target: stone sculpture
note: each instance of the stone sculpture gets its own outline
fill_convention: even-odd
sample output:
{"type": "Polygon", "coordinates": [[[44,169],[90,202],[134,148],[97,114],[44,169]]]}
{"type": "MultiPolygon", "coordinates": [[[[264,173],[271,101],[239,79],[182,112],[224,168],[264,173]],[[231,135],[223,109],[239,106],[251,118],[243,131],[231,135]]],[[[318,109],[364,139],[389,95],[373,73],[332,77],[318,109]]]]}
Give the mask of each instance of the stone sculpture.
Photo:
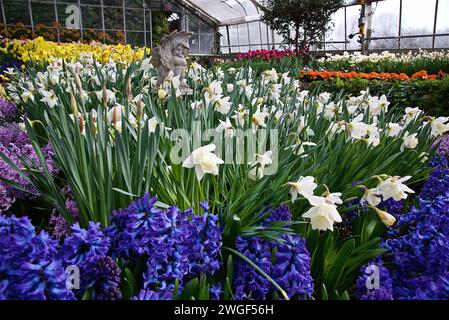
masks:
{"type": "Polygon", "coordinates": [[[173,77],[179,77],[180,84],[179,88],[182,94],[191,94],[192,90],[188,85],[185,78],[185,71],[187,67],[187,57],[189,53],[189,39],[193,33],[185,31],[175,31],[161,38],[160,44],[152,51],[151,63],[159,70],[157,81],[158,87],[162,87],[165,81],[173,77]]]}

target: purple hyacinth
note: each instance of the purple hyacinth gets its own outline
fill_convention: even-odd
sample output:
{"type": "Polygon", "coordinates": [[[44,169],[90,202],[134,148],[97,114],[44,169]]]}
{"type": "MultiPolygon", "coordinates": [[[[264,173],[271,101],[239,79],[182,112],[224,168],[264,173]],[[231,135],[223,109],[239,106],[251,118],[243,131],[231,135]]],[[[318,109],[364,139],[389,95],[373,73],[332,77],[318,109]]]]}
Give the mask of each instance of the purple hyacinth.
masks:
{"type": "Polygon", "coordinates": [[[94,299],[105,300],[106,294],[107,292],[112,293],[116,291],[110,288],[118,288],[121,281],[120,275],[121,271],[115,260],[108,256],[95,256],[83,264],[81,269],[82,281],[81,285],[84,289],[91,288],[93,289],[93,297],[94,299]],[[100,299],[96,296],[100,296],[103,298],[100,299]]]}
{"type": "MultiPolygon", "coordinates": [[[[310,273],[310,266],[311,258],[306,246],[305,240],[298,234],[290,235],[281,236],[282,243],[276,243],[256,237],[248,238],[237,237],[236,242],[236,249],[248,258],[266,273],[272,277],[287,293],[290,298],[295,298],[310,297],[313,293],[314,289],[313,280],[310,273]]],[[[275,292],[275,289],[269,281],[259,272],[247,262],[240,258],[237,258],[235,267],[234,284],[235,291],[234,298],[238,300],[255,299],[265,299],[275,292]]],[[[284,205],[277,208],[271,208],[272,214],[263,221],[264,226],[277,221],[291,222],[291,214],[288,206],[284,205]]]]}
{"type": "MultiPolygon", "coordinates": [[[[70,230],[70,226],[66,219],[56,210],[58,209],[53,209],[48,226],[52,227],[52,234],[55,238],[60,240],[66,236],[70,230]]],[[[79,221],[80,217],[78,209],[75,201],[74,201],[67,197],[65,204],[65,206],[70,215],[74,218],[75,221],[79,221]]]]}
{"type": "Polygon", "coordinates": [[[67,265],[76,265],[80,266],[81,264],[90,260],[97,256],[102,256],[106,255],[109,249],[110,239],[104,235],[100,228],[100,223],[89,222],[89,226],[87,230],[80,227],[81,226],[77,222],[70,227],[71,231],[70,235],[66,237],[60,251],[61,257],[66,264],[67,265]]]}
{"type": "Polygon", "coordinates": [[[220,250],[222,242],[221,238],[222,230],[218,223],[218,217],[209,213],[207,202],[199,204],[205,212],[201,215],[193,214],[192,210],[182,211],[173,206],[165,210],[155,207],[156,198],[146,193],[143,197],[130,204],[127,208],[118,210],[113,213],[110,226],[106,228],[105,232],[111,239],[111,256],[126,258],[127,261],[134,262],[140,258],[145,257],[146,261],[146,269],[143,275],[145,294],[159,294],[161,288],[173,288],[176,280],[181,288],[183,283],[203,273],[211,275],[220,268],[220,250]]]}
{"type": "Polygon", "coordinates": [[[447,196],[449,189],[449,168],[437,168],[432,171],[429,177],[422,187],[420,195],[420,199],[433,199],[439,196],[447,196]]]}
{"type": "Polygon", "coordinates": [[[199,204],[204,211],[203,215],[196,215],[192,214],[190,218],[189,234],[187,247],[189,251],[189,268],[192,275],[198,276],[202,273],[206,273],[212,275],[219,269],[221,264],[219,258],[222,242],[222,230],[218,223],[218,216],[208,213],[209,207],[207,201],[199,204]]]}
{"type": "Polygon", "coordinates": [[[441,137],[440,142],[440,144],[438,148],[438,154],[442,155],[443,156],[449,157],[449,135],[444,135],[446,136],[441,137]]]}
{"type": "Polygon", "coordinates": [[[153,235],[154,223],[154,219],[161,214],[162,210],[154,206],[157,201],[157,197],[152,197],[146,193],[143,197],[131,203],[128,208],[118,210],[113,212],[111,218],[111,225],[105,229],[105,233],[111,238],[111,250],[114,255],[128,257],[138,256],[142,255],[152,248],[150,241],[153,235]]]}
{"type": "Polygon", "coordinates": [[[306,246],[305,240],[299,235],[287,235],[283,237],[283,242],[277,246],[277,251],[275,255],[275,261],[273,265],[272,274],[273,279],[284,289],[290,298],[295,297],[311,297],[314,291],[313,279],[310,273],[310,268],[311,258],[306,246]]]}
{"type": "Polygon", "coordinates": [[[154,291],[150,289],[142,289],[137,296],[132,297],[129,299],[134,300],[172,300],[173,298],[173,293],[172,288],[168,288],[164,289],[159,289],[158,291],[154,291]]]}
{"type": "Polygon", "coordinates": [[[376,258],[368,265],[363,266],[360,270],[361,275],[358,278],[356,282],[357,287],[356,294],[356,298],[360,300],[393,300],[393,282],[390,276],[389,270],[383,266],[383,262],[380,258],[376,258]],[[373,277],[378,274],[378,279],[373,277]]]}
{"type": "Polygon", "coordinates": [[[428,292],[430,297],[435,289],[436,284],[441,281],[441,277],[445,278],[449,269],[449,199],[445,196],[439,196],[432,200],[420,200],[419,208],[414,208],[406,215],[400,216],[395,229],[389,231],[389,238],[385,240],[383,245],[389,252],[387,257],[389,262],[391,275],[395,288],[394,295],[396,299],[417,299],[425,297],[428,292]]]}
{"type": "MultiPolygon", "coordinates": [[[[272,289],[269,280],[256,270],[256,269],[241,258],[237,258],[236,261],[234,277],[234,287],[235,289],[234,296],[236,300],[264,300],[272,289]]],[[[271,248],[268,242],[257,237],[249,238],[245,238],[238,236],[236,240],[236,249],[242,254],[253,262],[262,270],[269,275],[272,269],[271,256],[272,258],[271,248]]]]}
{"type": "MultiPolygon", "coordinates": [[[[23,161],[28,165],[38,170],[44,170],[26,134],[20,130],[16,124],[9,124],[0,128],[0,152],[5,156],[20,169],[24,169],[23,161]]],[[[0,158],[0,177],[5,180],[9,180],[30,192],[25,192],[14,187],[0,180],[0,213],[8,210],[16,199],[33,199],[40,195],[38,192],[23,174],[23,172],[19,172],[11,167],[7,162],[0,158]]],[[[54,154],[51,146],[46,146],[42,148],[42,152],[45,158],[48,169],[51,174],[56,175],[59,171],[52,158],[54,154]]]]}
{"type": "Polygon", "coordinates": [[[282,205],[276,208],[271,208],[271,215],[264,219],[264,224],[269,224],[273,222],[280,221],[291,222],[291,213],[289,207],[286,205],[282,205]]]}
{"type": "Polygon", "coordinates": [[[152,250],[148,253],[147,270],[144,274],[144,289],[162,286],[164,287],[173,284],[177,280],[181,282],[184,277],[189,271],[189,251],[187,245],[189,239],[188,220],[183,217],[183,213],[175,207],[171,207],[164,211],[160,212],[154,219],[154,223],[151,236],[149,237],[152,250]]]}
{"type": "Polygon", "coordinates": [[[121,300],[123,297],[119,287],[109,287],[107,288],[102,290],[97,293],[96,294],[94,299],[97,300],[121,300]]]}
{"type": "Polygon", "coordinates": [[[71,291],[66,288],[66,280],[67,276],[61,260],[57,256],[57,243],[44,231],[36,235],[34,227],[29,219],[25,217],[19,218],[13,216],[7,217],[0,214],[0,299],[51,299],[60,300],[73,299],[74,297],[71,291]]]}
{"type": "Polygon", "coordinates": [[[17,115],[17,108],[15,104],[11,102],[0,97],[0,122],[4,121],[9,122],[13,120],[17,115]]]}

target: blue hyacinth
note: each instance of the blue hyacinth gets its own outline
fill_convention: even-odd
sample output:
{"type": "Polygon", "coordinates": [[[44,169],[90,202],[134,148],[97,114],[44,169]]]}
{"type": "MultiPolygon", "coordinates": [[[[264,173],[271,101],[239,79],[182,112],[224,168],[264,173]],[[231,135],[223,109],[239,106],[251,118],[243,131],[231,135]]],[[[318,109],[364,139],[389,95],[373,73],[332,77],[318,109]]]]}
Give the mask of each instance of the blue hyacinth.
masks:
{"type": "Polygon", "coordinates": [[[123,257],[129,262],[134,262],[145,257],[146,263],[146,269],[143,275],[143,289],[141,298],[149,297],[165,299],[169,296],[160,292],[173,290],[175,281],[179,282],[179,287],[182,288],[183,283],[203,273],[211,275],[220,268],[220,254],[222,230],[218,223],[218,217],[209,213],[207,202],[199,204],[205,212],[201,215],[193,214],[192,210],[182,211],[173,206],[165,210],[155,207],[157,199],[146,193],[143,197],[130,204],[127,208],[115,211],[111,218],[112,225],[105,231],[111,239],[111,254],[116,257],[123,257]]]}
{"type": "Polygon", "coordinates": [[[77,265],[79,266],[88,261],[96,256],[102,256],[106,255],[109,249],[110,240],[104,234],[101,230],[99,223],[89,222],[89,226],[87,230],[80,227],[79,223],[76,223],[71,226],[71,234],[65,238],[65,239],[60,252],[61,257],[67,265],[77,265]]]}
{"type": "Polygon", "coordinates": [[[57,256],[57,243],[44,231],[36,235],[34,227],[29,219],[24,217],[20,218],[13,216],[7,217],[0,214],[0,299],[25,299],[42,300],[47,299],[62,300],[73,299],[74,297],[71,291],[67,289],[66,284],[67,275],[61,260],[57,256]]]}
{"type": "MultiPolygon", "coordinates": [[[[286,292],[290,298],[299,298],[310,297],[314,291],[313,279],[310,273],[310,266],[311,258],[306,246],[305,240],[299,234],[281,236],[282,243],[276,243],[256,237],[249,238],[245,238],[238,236],[236,240],[236,249],[253,262],[261,269],[275,280],[286,292]]],[[[234,278],[234,284],[235,288],[234,299],[241,300],[253,299],[257,300],[264,299],[271,297],[276,290],[268,280],[258,271],[247,262],[237,257],[234,278]]],[[[291,222],[291,214],[288,206],[283,205],[278,208],[272,208],[272,214],[263,221],[265,225],[278,221],[291,222]]]]}

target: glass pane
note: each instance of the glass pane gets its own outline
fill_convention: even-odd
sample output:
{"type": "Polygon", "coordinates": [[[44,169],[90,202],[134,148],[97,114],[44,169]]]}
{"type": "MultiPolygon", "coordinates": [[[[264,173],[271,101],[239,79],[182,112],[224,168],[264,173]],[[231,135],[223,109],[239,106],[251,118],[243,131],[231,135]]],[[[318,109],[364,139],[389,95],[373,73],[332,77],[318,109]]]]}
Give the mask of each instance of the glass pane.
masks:
{"type": "Polygon", "coordinates": [[[227,46],[228,44],[227,34],[226,27],[220,27],[219,30],[220,35],[221,34],[220,40],[220,44],[223,48],[223,46],[227,46]]]}
{"type": "Polygon", "coordinates": [[[199,35],[196,33],[191,36],[189,41],[190,49],[190,53],[194,54],[198,54],[199,52],[199,35]]]}
{"type": "Polygon", "coordinates": [[[360,16],[360,11],[361,7],[357,5],[355,6],[351,6],[346,8],[347,20],[347,34],[349,43],[347,45],[347,49],[350,50],[358,50],[360,49],[360,45],[357,40],[359,39],[358,35],[356,35],[351,39],[349,39],[349,35],[357,33],[359,32],[358,20],[360,16]]]}
{"type": "Polygon", "coordinates": [[[5,11],[6,23],[11,24],[22,23],[26,25],[31,25],[29,13],[28,2],[23,0],[18,1],[16,0],[3,0],[4,9],[5,11]]]}
{"type": "Polygon", "coordinates": [[[126,9],[126,29],[129,30],[144,31],[144,11],[141,9],[126,9]]]}
{"type": "Polygon", "coordinates": [[[424,5],[423,1],[419,0],[403,0],[402,25],[402,35],[413,35],[432,34],[433,32],[434,19],[435,9],[436,0],[426,0],[424,5]]]}
{"type": "Polygon", "coordinates": [[[369,48],[372,50],[385,50],[398,49],[398,40],[396,39],[381,39],[379,40],[372,40],[369,45],[369,48]]]}
{"type": "Polygon", "coordinates": [[[415,38],[411,38],[401,39],[401,48],[404,49],[414,49],[427,48],[431,48],[432,46],[432,37],[417,37],[415,38]]]}
{"type": "Polygon", "coordinates": [[[249,44],[248,29],[247,24],[241,24],[239,25],[238,26],[238,31],[239,43],[240,45],[244,45],[249,44]]]}
{"type": "Polygon", "coordinates": [[[435,42],[435,48],[449,48],[449,36],[439,36],[441,37],[436,37],[435,42]]]}
{"type": "Polygon", "coordinates": [[[325,46],[325,50],[329,51],[344,50],[345,50],[345,48],[344,43],[330,43],[326,42],[325,46]]]}
{"type": "Polygon", "coordinates": [[[437,25],[436,32],[439,33],[449,33],[449,0],[439,0],[438,14],[437,19],[437,25]]]}
{"type": "Polygon", "coordinates": [[[260,48],[261,40],[261,31],[260,27],[259,22],[252,22],[248,24],[249,28],[251,45],[252,45],[252,49],[260,48]]]}
{"type": "Polygon", "coordinates": [[[236,45],[238,45],[238,35],[237,26],[235,25],[231,26],[229,26],[229,34],[230,42],[231,46],[236,45]]]}
{"type": "Polygon", "coordinates": [[[94,29],[102,29],[102,23],[101,8],[97,6],[88,6],[82,5],[81,8],[82,19],[82,23],[83,29],[91,28],[94,29]]]}
{"type": "Polygon", "coordinates": [[[342,8],[335,12],[332,16],[332,23],[331,28],[326,34],[326,41],[345,41],[345,10],[346,9],[342,8]]]}
{"type": "Polygon", "coordinates": [[[205,54],[210,54],[214,52],[214,35],[212,34],[200,34],[200,52],[198,53],[205,54]]]}
{"type": "Polygon", "coordinates": [[[378,3],[373,5],[374,14],[372,18],[372,22],[373,32],[372,37],[398,36],[399,32],[399,22],[400,4],[400,0],[391,0],[387,1],[376,2],[378,3]]]}
{"type": "Polygon", "coordinates": [[[33,2],[31,3],[33,18],[33,23],[36,25],[40,23],[46,25],[46,26],[50,26],[56,21],[55,14],[54,4],[52,3],[39,3],[33,2]]]}
{"type": "Polygon", "coordinates": [[[105,28],[108,29],[116,29],[123,30],[123,11],[121,8],[109,7],[104,7],[104,12],[105,28]]]}

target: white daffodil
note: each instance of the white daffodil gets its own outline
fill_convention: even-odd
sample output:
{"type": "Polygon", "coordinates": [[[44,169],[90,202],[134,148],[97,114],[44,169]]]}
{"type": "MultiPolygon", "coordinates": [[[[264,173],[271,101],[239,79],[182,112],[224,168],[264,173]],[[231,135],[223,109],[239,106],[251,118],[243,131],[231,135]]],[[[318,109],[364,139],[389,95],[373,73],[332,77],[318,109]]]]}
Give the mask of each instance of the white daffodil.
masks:
{"type": "Polygon", "coordinates": [[[321,231],[329,230],[333,231],[333,226],[335,222],[342,222],[342,219],[335,205],[328,203],[324,197],[313,196],[308,198],[309,201],[312,206],[307,212],[301,216],[305,218],[310,218],[311,225],[313,230],[323,230],[321,231]]]}
{"type": "Polygon", "coordinates": [[[411,178],[411,176],[402,177],[402,178],[398,176],[394,176],[389,178],[378,185],[379,194],[383,195],[382,196],[384,201],[388,200],[388,199],[392,198],[396,201],[399,201],[408,197],[407,193],[416,193],[403,183],[411,178]]]}
{"type": "Polygon", "coordinates": [[[262,71],[262,76],[264,80],[264,83],[274,82],[276,83],[278,79],[278,75],[276,70],[273,67],[271,70],[267,70],[263,72],[262,71]]]}
{"type": "Polygon", "coordinates": [[[232,105],[232,102],[228,101],[230,100],[230,97],[222,97],[224,98],[219,98],[214,101],[214,110],[222,114],[228,114],[232,105]]]}
{"type": "Polygon", "coordinates": [[[143,94],[139,94],[132,100],[133,102],[136,106],[140,106],[141,108],[145,107],[145,103],[143,101],[143,94]]]}
{"type": "Polygon", "coordinates": [[[378,188],[373,188],[369,189],[365,189],[364,193],[361,199],[360,203],[363,205],[366,203],[367,203],[372,206],[375,207],[380,204],[381,200],[381,199],[379,196],[379,192],[378,188]]]}
{"type": "Polygon", "coordinates": [[[306,122],[305,118],[304,116],[300,116],[299,119],[298,129],[298,133],[305,131],[306,135],[309,136],[315,136],[314,130],[310,128],[306,122]]]}
{"type": "Polygon", "coordinates": [[[437,137],[449,131],[449,124],[447,123],[449,119],[448,117],[438,117],[438,118],[430,120],[431,130],[431,135],[435,137],[437,137]]]}
{"type": "Polygon", "coordinates": [[[245,120],[248,114],[249,114],[248,110],[243,107],[243,105],[239,105],[238,110],[233,112],[236,114],[230,117],[233,118],[238,126],[243,127],[245,123],[245,120]]]}
{"type": "Polygon", "coordinates": [[[156,117],[152,117],[152,118],[148,120],[148,124],[149,132],[150,134],[155,132],[158,124],[159,124],[159,122],[156,117]]]}
{"type": "Polygon", "coordinates": [[[250,165],[255,167],[249,171],[248,175],[251,180],[256,180],[261,179],[264,175],[264,170],[266,165],[268,165],[272,164],[272,158],[271,160],[272,152],[273,151],[268,151],[263,154],[256,154],[255,157],[255,161],[250,165]]]}
{"type": "Polygon", "coordinates": [[[30,100],[34,102],[34,95],[33,91],[25,89],[20,96],[24,101],[26,103],[27,103],[29,99],[30,100]]]}
{"type": "Polygon", "coordinates": [[[214,79],[205,89],[207,94],[211,97],[217,96],[221,96],[223,94],[222,83],[221,81],[215,80],[214,79]]]}
{"type": "Polygon", "coordinates": [[[235,130],[230,121],[229,118],[226,118],[226,121],[219,120],[220,124],[219,125],[216,129],[217,132],[223,132],[224,130],[224,136],[228,138],[230,138],[234,136],[234,134],[235,130]]]}
{"type": "Polygon", "coordinates": [[[396,221],[395,217],[388,213],[388,212],[381,210],[377,208],[374,208],[376,212],[376,213],[380,219],[387,227],[391,227],[396,221]]]}
{"type": "Polygon", "coordinates": [[[325,111],[323,115],[323,117],[327,120],[331,120],[335,117],[336,113],[338,110],[338,108],[334,102],[331,102],[325,106],[325,111]]]}
{"type": "Polygon", "coordinates": [[[204,146],[197,149],[192,152],[183,163],[182,166],[186,168],[195,168],[196,177],[200,182],[206,172],[213,175],[218,175],[219,171],[218,165],[224,163],[224,161],[216,156],[213,152],[216,148],[216,144],[211,144],[204,146]]]}
{"type": "Polygon", "coordinates": [[[267,112],[261,112],[259,106],[254,114],[253,113],[252,120],[252,124],[253,132],[256,132],[259,127],[266,127],[265,120],[265,118],[270,114],[267,112]]]}
{"type": "Polygon", "coordinates": [[[331,97],[331,94],[327,92],[323,92],[321,93],[320,93],[317,99],[318,102],[322,104],[323,104],[323,105],[328,103],[331,97]]]}
{"type": "Polygon", "coordinates": [[[414,108],[407,107],[405,110],[404,120],[406,125],[410,123],[412,121],[416,119],[419,114],[421,114],[422,110],[421,111],[418,107],[414,108]]]}
{"type": "Polygon", "coordinates": [[[350,122],[348,126],[348,130],[352,138],[357,140],[361,139],[366,136],[368,128],[368,126],[366,123],[362,122],[363,118],[363,114],[360,114],[350,122]]]}
{"type": "Polygon", "coordinates": [[[338,192],[336,193],[330,193],[325,196],[326,202],[333,205],[339,204],[343,204],[343,202],[341,198],[342,194],[343,193],[338,192]]]}
{"type": "Polygon", "coordinates": [[[417,134],[417,133],[412,134],[410,135],[408,131],[406,131],[403,138],[403,142],[400,148],[401,152],[404,151],[405,148],[410,149],[415,149],[419,142],[420,141],[416,138],[417,134]]]}
{"type": "Polygon", "coordinates": [[[111,104],[115,103],[115,93],[112,91],[108,89],[104,88],[103,90],[97,91],[96,90],[95,94],[98,100],[102,101],[106,100],[106,102],[111,104]]]}
{"type": "Polygon", "coordinates": [[[115,106],[109,109],[108,114],[108,122],[112,124],[117,130],[121,130],[122,124],[122,112],[124,107],[122,105],[116,104],[115,106]]]}
{"type": "Polygon", "coordinates": [[[386,130],[388,136],[391,137],[397,137],[400,133],[403,128],[400,124],[396,123],[394,123],[390,122],[387,127],[386,130]]]}
{"type": "Polygon", "coordinates": [[[230,93],[234,91],[234,85],[232,84],[227,84],[227,93],[230,93]]]}
{"type": "Polygon", "coordinates": [[[39,101],[44,102],[50,107],[51,108],[52,108],[57,105],[58,101],[58,99],[52,90],[48,91],[42,90],[41,93],[44,97],[39,101]]]}
{"type": "Polygon", "coordinates": [[[299,194],[306,198],[313,196],[314,191],[317,187],[317,185],[314,181],[314,177],[310,176],[306,176],[306,177],[301,176],[297,182],[287,182],[286,186],[287,185],[291,187],[290,188],[289,194],[290,192],[292,198],[292,202],[294,202],[297,198],[298,194],[299,194]]]}

